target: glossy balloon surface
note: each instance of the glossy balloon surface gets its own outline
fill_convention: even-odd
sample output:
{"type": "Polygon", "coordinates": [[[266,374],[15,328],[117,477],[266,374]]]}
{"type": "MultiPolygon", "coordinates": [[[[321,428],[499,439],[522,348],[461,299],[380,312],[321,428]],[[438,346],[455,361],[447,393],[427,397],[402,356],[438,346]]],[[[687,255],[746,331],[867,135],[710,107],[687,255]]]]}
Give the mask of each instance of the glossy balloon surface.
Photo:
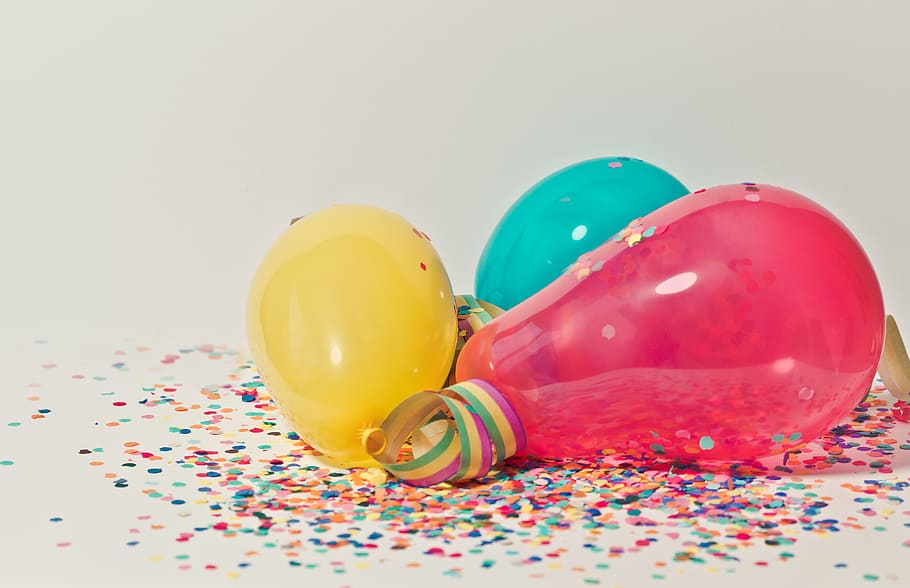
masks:
{"type": "Polygon", "coordinates": [[[447,274],[429,238],[397,214],[366,206],[344,205],[327,208],[298,220],[272,245],[255,275],[248,300],[248,336],[253,358],[270,392],[301,438],[341,466],[376,465],[363,449],[361,437],[364,431],[378,424],[405,396],[444,384],[452,363],[456,339],[454,300],[447,274]]]}
{"type": "Polygon", "coordinates": [[[516,201],[499,222],[483,250],[477,269],[476,292],[478,297],[505,309],[510,308],[534,294],[555,279],[580,255],[597,247],[619,230],[631,219],[645,214],[688,193],[687,189],[669,173],[642,160],[625,157],[608,157],[581,162],[555,172],[531,188],[516,201]]]}
{"type": "Polygon", "coordinates": [[[497,388],[516,409],[527,433],[527,454],[560,457],[595,453],[608,449],[685,458],[732,460],[765,456],[794,449],[836,426],[864,396],[873,379],[883,345],[884,317],[880,286],[867,256],[849,231],[824,208],[791,191],[765,185],[739,184],[712,188],[682,198],[634,222],[614,238],[582,257],[565,273],[539,293],[490,322],[467,342],[457,363],[457,379],[482,378],[497,388]]]}

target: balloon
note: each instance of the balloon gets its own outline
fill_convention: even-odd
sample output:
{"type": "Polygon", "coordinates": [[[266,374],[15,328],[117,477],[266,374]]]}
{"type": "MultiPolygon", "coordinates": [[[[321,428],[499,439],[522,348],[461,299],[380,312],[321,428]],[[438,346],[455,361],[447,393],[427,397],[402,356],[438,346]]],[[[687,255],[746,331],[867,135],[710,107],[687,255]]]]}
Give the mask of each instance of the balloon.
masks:
{"type": "Polygon", "coordinates": [[[495,228],[482,253],[476,273],[476,296],[504,309],[509,309],[538,291],[555,279],[580,255],[597,247],[623,227],[628,220],[645,214],[688,193],[687,189],[670,174],[655,166],[638,159],[626,157],[607,157],[580,162],[553,173],[525,192],[506,213],[495,228]]]}
{"type": "MultiPolygon", "coordinates": [[[[607,449],[638,454],[704,460],[744,460],[795,450],[840,422],[868,391],[882,353],[885,321],[880,286],[866,254],[848,230],[826,210],[799,194],[774,186],[743,184],[716,187],[691,194],[634,221],[612,239],[582,257],[549,286],[478,330],[462,349],[455,372],[462,384],[443,391],[446,401],[492,410],[480,423],[460,422],[462,459],[482,460],[476,448],[494,443],[497,455],[485,465],[508,456],[499,451],[510,441],[517,452],[540,457],[565,457],[595,454],[607,449]]],[[[404,404],[390,415],[390,426],[408,408],[404,404]]],[[[377,456],[397,467],[389,449],[377,456]]],[[[439,481],[424,473],[417,480],[439,481]]]]}
{"type": "Polygon", "coordinates": [[[342,466],[377,465],[362,447],[362,433],[379,424],[398,402],[418,390],[443,386],[452,363],[456,339],[454,300],[447,274],[429,238],[399,215],[369,206],[335,205],[297,220],[268,251],[254,277],[247,304],[248,337],[254,361],[273,397],[300,437],[322,453],[332,462],[342,466]]]}

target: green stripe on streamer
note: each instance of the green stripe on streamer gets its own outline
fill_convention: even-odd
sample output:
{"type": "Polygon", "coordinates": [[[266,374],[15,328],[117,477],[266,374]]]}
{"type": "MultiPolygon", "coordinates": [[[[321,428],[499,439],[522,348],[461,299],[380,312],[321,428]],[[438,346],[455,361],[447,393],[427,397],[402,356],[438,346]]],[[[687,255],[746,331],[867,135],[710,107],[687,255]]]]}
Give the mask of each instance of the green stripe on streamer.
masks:
{"type": "Polygon", "coordinates": [[[397,477],[405,479],[417,475],[421,469],[428,468],[435,473],[444,470],[453,463],[453,457],[457,459],[458,455],[452,452],[453,447],[457,449],[457,433],[456,428],[448,425],[444,435],[430,451],[409,461],[398,464],[383,464],[386,468],[397,477]]]}
{"type": "Polygon", "coordinates": [[[459,318],[476,318],[481,326],[491,321],[493,317],[486,310],[477,299],[470,295],[460,295],[456,297],[456,302],[462,302],[463,306],[459,304],[459,318]]]}
{"type": "MultiPolygon", "coordinates": [[[[460,384],[456,384],[445,389],[454,392],[466,401],[470,407],[471,406],[481,419],[488,431],[499,429],[490,411],[483,404],[483,400],[473,393],[470,387],[460,384]]],[[[502,435],[490,435],[497,455],[505,455],[506,451],[504,441],[502,435]]]]}
{"type": "Polygon", "coordinates": [[[416,486],[429,486],[445,481],[464,481],[484,476],[493,464],[500,463],[525,447],[525,435],[517,415],[503,396],[488,383],[471,379],[438,392],[424,391],[407,398],[392,411],[379,428],[372,428],[363,433],[364,448],[391,473],[404,482],[416,486]],[[401,450],[411,441],[412,456],[400,459],[401,450]]]}
{"type": "Polygon", "coordinates": [[[445,385],[451,385],[456,383],[455,372],[455,367],[462,348],[473,335],[485,325],[491,321],[503,311],[494,305],[477,299],[469,295],[456,295],[455,301],[457,320],[457,331],[456,346],[454,360],[445,385]]]}

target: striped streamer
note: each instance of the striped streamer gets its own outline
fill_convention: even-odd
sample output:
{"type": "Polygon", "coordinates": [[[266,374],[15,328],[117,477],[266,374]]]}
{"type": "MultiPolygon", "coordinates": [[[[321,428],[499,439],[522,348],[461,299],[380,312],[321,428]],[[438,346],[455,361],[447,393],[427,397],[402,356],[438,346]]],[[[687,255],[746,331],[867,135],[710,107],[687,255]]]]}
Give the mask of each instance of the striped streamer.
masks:
{"type": "Polygon", "coordinates": [[[457,319],[457,331],[456,346],[453,364],[445,385],[451,385],[456,383],[455,370],[456,363],[462,349],[471,336],[486,324],[505,311],[490,303],[479,300],[469,295],[456,295],[455,300],[457,319]]]}
{"type": "Polygon", "coordinates": [[[407,398],[393,410],[380,427],[365,431],[363,439],[366,450],[391,473],[406,483],[417,486],[429,486],[446,481],[463,481],[482,477],[488,473],[491,467],[522,450],[526,443],[525,433],[516,413],[504,397],[490,384],[481,380],[468,380],[438,392],[424,391],[407,398]],[[399,461],[401,450],[410,438],[413,456],[399,461]]]}

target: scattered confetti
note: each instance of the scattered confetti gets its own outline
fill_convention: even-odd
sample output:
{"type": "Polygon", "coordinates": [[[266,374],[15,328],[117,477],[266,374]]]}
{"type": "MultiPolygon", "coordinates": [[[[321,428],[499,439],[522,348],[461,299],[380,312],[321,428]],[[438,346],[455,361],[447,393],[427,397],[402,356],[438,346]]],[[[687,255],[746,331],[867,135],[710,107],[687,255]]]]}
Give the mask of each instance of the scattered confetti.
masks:
{"type": "MultiPolygon", "coordinates": [[[[910,479],[893,474],[898,462],[910,458],[910,427],[903,419],[907,405],[893,401],[878,384],[845,422],[820,439],[768,460],[723,465],[651,460],[632,455],[610,454],[584,459],[548,460],[514,458],[482,481],[420,489],[403,485],[377,469],[342,470],[322,464],[317,453],[289,429],[251,363],[225,347],[202,345],[137,359],[150,348],[123,349],[119,365],[101,361],[102,374],[85,373],[84,382],[96,386],[97,412],[85,426],[96,433],[65,450],[102,482],[112,501],[128,496],[157,505],[123,520],[123,544],[140,553],[141,562],[238,578],[270,552],[301,572],[317,568],[341,574],[379,564],[387,553],[406,554],[408,568],[423,569],[429,561],[446,562],[435,572],[449,578],[465,578],[470,570],[522,569],[529,578],[544,578],[550,573],[574,573],[584,585],[612,585],[605,577],[615,560],[651,550],[662,554],[647,576],[654,581],[671,582],[679,571],[695,567],[703,573],[731,572],[742,566],[782,566],[801,558],[799,546],[806,538],[844,533],[886,531],[885,522],[901,517],[910,526],[910,512],[906,506],[910,479]],[[199,389],[172,375],[198,361],[215,361],[218,379],[199,389]],[[130,365],[131,374],[152,363],[151,379],[136,388],[121,389],[103,380],[130,365]],[[582,567],[555,540],[570,530],[581,534],[586,557],[582,567]],[[192,547],[200,541],[224,541],[224,550],[236,554],[233,562],[205,558],[192,547]],[[145,552],[148,532],[169,538],[177,552],[145,552]],[[853,516],[834,518],[829,507],[836,500],[852,502],[853,516]],[[827,473],[853,474],[841,482],[830,482],[827,473]],[[175,515],[163,520],[161,507],[175,515]]],[[[11,437],[31,426],[50,427],[54,420],[34,424],[23,413],[6,422],[11,437]]],[[[696,431],[679,430],[677,437],[697,439],[700,450],[709,452],[720,438],[696,431]]],[[[800,431],[779,431],[774,442],[805,442],[800,431]]],[[[853,577],[875,582],[888,576],[859,568],[853,577]]],[[[60,419],[62,414],[50,403],[30,413],[60,419]]],[[[849,574],[855,566],[833,560],[826,565],[849,574]]],[[[812,389],[794,390],[794,400],[811,400],[812,389]]],[[[64,520],[57,510],[42,515],[53,524],[64,520]]],[[[895,545],[910,547],[907,527],[895,545]]],[[[606,339],[617,335],[614,325],[602,326],[606,339]]],[[[0,465],[16,467],[12,460],[3,459],[0,465]]],[[[62,549],[71,542],[53,540],[62,549]]]]}

